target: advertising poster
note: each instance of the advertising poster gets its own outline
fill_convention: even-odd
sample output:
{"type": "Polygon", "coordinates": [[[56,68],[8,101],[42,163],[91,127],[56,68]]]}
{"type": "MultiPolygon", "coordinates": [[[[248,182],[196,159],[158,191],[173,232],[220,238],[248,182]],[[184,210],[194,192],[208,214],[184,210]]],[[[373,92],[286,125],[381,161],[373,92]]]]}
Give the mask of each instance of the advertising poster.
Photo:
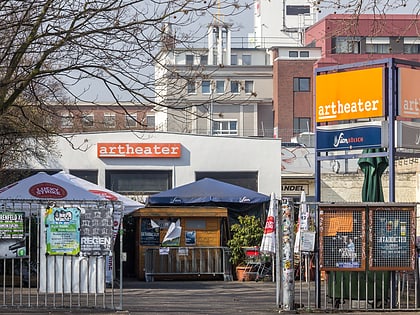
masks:
{"type": "Polygon", "coordinates": [[[80,210],[77,208],[47,208],[45,215],[46,239],[46,253],[49,255],[77,255],[80,251],[80,210]]]}
{"type": "Polygon", "coordinates": [[[114,221],[112,213],[108,208],[99,208],[98,209],[86,211],[81,214],[80,233],[80,253],[84,256],[104,256],[112,254],[113,240],[113,223],[114,221]]]}
{"type": "Polygon", "coordinates": [[[364,270],[366,257],[365,250],[366,237],[365,222],[365,212],[364,208],[351,207],[339,208],[329,207],[327,208],[320,208],[320,266],[322,270],[333,270],[338,271],[342,270],[355,271],[364,270]]]}
{"type": "Polygon", "coordinates": [[[26,245],[24,231],[24,212],[2,212],[0,215],[0,258],[8,258],[21,257],[26,255],[26,245]]]}
{"type": "Polygon", "coordinates": [[[160,228],[152,219],[148,218],[142,218],[141,223],[141,227],[140,244],[144,246],[159,246],[160,244],[160,228]]]}
{"type": "Polygon", "coordinates": [[[411,212],[409,208],[371,209],[369,213],[371,223],[371,227],[369,235],[370,244],[369,249],[369,268],[373,270],[414,270],[415,254],[414,209],[411,212]]]}
{"type": "Polygon", "coordinates": [[[185,244],[189,246],[196,245],[196,231],[186,231],[185,234],[185,244]]]}

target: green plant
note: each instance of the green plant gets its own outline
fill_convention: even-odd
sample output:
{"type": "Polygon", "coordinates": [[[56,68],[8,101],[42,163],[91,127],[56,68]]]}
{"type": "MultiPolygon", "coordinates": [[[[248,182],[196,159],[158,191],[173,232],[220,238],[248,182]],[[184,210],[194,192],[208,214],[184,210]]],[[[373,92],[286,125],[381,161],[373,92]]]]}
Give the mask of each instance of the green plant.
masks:
{"type": "Polygon", "coordinates": [[[245,264],[245,258],[244,247],[249,247],[260,246],[262,239],[264,230],[259,219],[254,216],[249,216],[238,216],[238,223],[233,224],[231,227],[232,237],[227,243],[227,244],[230,249],[230,262],[234,265],[239,266],[245,264]]]}

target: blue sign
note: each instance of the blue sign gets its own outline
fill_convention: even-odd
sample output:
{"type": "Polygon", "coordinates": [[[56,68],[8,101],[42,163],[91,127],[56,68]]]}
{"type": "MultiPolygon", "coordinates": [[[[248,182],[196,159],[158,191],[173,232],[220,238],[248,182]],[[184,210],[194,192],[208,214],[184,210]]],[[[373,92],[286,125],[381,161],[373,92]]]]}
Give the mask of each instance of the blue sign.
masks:
{"type": "Polygon", "coordinates": [[[325,126],[317,127],[316,134],[317,149],[321,151],[331,151],[370,148],[377,148],[382,147],[381,139],[382,129],[381,125],[367,125],[355,124],[352,126],[347,124],[348,127],[343,127],[343,125],[325,126]]]}

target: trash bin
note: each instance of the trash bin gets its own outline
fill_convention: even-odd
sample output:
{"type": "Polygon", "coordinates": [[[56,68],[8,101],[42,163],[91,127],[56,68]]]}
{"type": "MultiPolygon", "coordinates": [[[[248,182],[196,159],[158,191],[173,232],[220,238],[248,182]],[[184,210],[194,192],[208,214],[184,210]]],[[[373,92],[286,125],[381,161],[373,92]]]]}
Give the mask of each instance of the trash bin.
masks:
{"type": "Polygon", "coordinates": [[[342,299],[347,300],[367,300],[370,302],[379,302],[383,300],[387,301],[389,296],[390,280],[390,271],[373,271],[361,272],[338,271],[336,272],[328,272],[328,297],[335,299],[336,308],[342,299]]]}

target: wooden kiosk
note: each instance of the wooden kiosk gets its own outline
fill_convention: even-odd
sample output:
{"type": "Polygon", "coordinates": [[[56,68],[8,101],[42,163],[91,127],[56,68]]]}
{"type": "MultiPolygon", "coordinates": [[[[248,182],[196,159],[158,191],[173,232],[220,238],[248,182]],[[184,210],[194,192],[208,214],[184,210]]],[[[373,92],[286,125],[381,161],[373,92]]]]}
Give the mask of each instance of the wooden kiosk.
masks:
{"type": "Polygon", "coordinates": [[[231,270],[227,248],[222,246],[226,243],[228,232],[228,209],[223,207],[146,207],[136,211],[133,216],[137,218],[136,225],[136,263],[137,277],[141,280],[151,281],[155,279],[190,279],[199,277],[203,279],[213,277],[231,278],[231,270]]]}

